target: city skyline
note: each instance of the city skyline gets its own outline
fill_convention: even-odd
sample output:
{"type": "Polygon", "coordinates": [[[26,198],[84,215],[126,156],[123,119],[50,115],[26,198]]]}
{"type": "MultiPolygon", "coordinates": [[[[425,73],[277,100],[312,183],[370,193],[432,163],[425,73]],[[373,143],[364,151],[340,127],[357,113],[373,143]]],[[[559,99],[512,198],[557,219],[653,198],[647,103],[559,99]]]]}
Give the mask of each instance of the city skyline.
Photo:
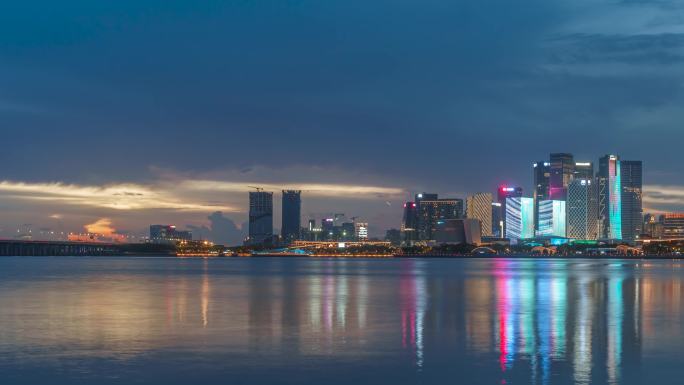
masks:
{"type": "MultiPolygon", "coordinates": [[[[540,184],[529,186],[506,187],[500,184],[497,188],[498,202],[503,203],[505,208],[505,196],[521,196],[532,201],[537,195],[539,204],[547,206],[553,204],[554,212],[563,213],[562,219],[551,216],[550,211],[546,214],[546,209],[542,209],[538,214],[536,208],[533,213],[527,214],[533,222],[533,229],[527,229],[537,236],[566,234],[566,227],[570,224],[565,217],[566,213],[566,201],[548,200],[551,194],[548,192],[553,190],[552,183],[546,183],[546,194],[543,188],[540,189],[540,184]],[[540,221],[543,216],[548,224],[542,228],[536,222],[539,217],[540,221]],[[558,207],[557,203],[563,203],[562,209],[558,207]],[[551,220],[556,221],[555,225],[552,224],[551,220]],[[553,232],[549,226],[553,226],[553,232]],[[558,226],[562,226],[562,231],[558,226]],[[558,220],[562,221],[559,225],[558,220]]],[[[406,205],[413,203],[410,201],[403,201],[403,209],[398,212],[399,222],[394,222],[385,227],[377,223],[372,223],[368,226],[369,221],[367,216],[360,216],[341,213],[341,214],[334,213],[340,211],[331,206],[328,206],[329,211],[314,213],[301,211],[302,203],[301,190],[293,190],[283,189],[281,195],[274,201],[278,201],[282,198],[284,204],[288,195],[290,201],[294,197],[296,206],[295,211],[289,214],[291,222],[295,217],[299,224],[299,229],[305,229],[301,224],[301,220],[316,219],[321,220],[325,218],[340,215],[344,215],[347,219],[352,218],[350,223],[356,223],[358,217],[363,224],[369,237],[374,238],[384,238],[386,230],[404,228],[406,220],[406,205]]],[[[206,188],[214,188],[225,193],[227,187],[237,190],[244,189],[249,192],[250,200],[256,195],[268,195],[269,199],[267,212],[255,214],[262,215],[266,213],[268,223],[262,221],[261,227],[268,226],[268,228],[264,227],[261,236],[276,235],[281,235],[285,238],[292,240],[296,239],[296,235],[285,236],[282,228],[277,227],[275,220],[281,221],[284,219],[282,215],[278,215],[283,211],[283,206],[274,204],[273,191],[266,191],[266,188],[275,188],[276,186],[259,187],[248,185],[243,186],[226,182],[201,181],[192,186],[199,189],[206,188]]],[[[249,220],[242,224],[243,229],[238,229],[232,221],[221,212],[213,212],[208,218],[212,223],[219,222],[219,224],[216,228],[188,225],[184,226],[180,225],[179,228],[185,227],[195,234],[196,238],[212,240],[218,243],[233,244],[238,244],[248,239],[249,232],[247,230],[249,220]],[[226,231],[231,231],[230,225],[235,233],[233,240],[223,241],[219,238],[226,236],[226,231]],[[224,234],[216,234],[222,232],[224,234]]],[[[463,195],[445,197],[435,193],[428,194],[423,197],[423,193],[414,194],[415,202],[423,200],[435,206],[433,215],[427,212],[420,215],[427,215],[434,218],[430,220],[435,221],[439,218],[443,219],[448,218],[459,219],[468,217],[467,211],[468,207],[466,203],[476,197],[484,195],[489,196],[494,204],[492,193],[475,192],[477,193],[467,193],[463,195]],[[446,214],[441,212],[446,208],[455,211],[451,214],[446,214]],[[443,204],[449,205],[438,209],[443,204]],[[438,210],[441,214],[436,214],[438,210]]],[[[638,201],[638,206],[633,206],[637,203],[629,203],[627,211],[623,211],[622,204],[618,204],[619,210],[624,213],[633,213],[626,219],[617,220],[621,223],[632,223],[639,224],[631,237],[625,235],[624,239],[632,239],[642,231],[643,221],[643,214],[660,214],[675,211],[659,210],[654,210],[647,207],[642,208],[641,201],[638,201]]],[[[107,235],[113,235],[113,238],[127,239],[124,236],[134,235],[133,239],[143,240],[147,232],[147,228],[138,232],[137,234],[132,234],[128,232],[118,232],[113,229],[113,224],[109,218],[102,218],[94,223],[84,226],[87,232],[99,233],[107,235]]],[[[620,195],[624,201],[626,194],[636,193],[641,198],[642,165],[642,161],[636,161],[620,160],[619,163],[627,165],[627,169],[623,167],[623,171],[622,175],[637,175],[628,177],[638,182],[638,185],[634,185],[634,189],[623,181],[621,189],[625,189],[620,195]]],[[[593,174],[593,162],[573,162],[573,166],[569,168],[560,164],[560,169],[568,168],[569,172],[572,176],[566,181],[567,185],[564,189],[563,195],[567,195],[568,187],[572,187],[570,182],[576,181],[578,182],[593,179],[589,176],[593,174]]],[[[544,173],[540,174],[538,171],[542,165],[552,167],[544,168],[546,175],[545,180],[550,181],[554,169],[551,162],[538,162],[532,162],[532,177],[533,183],[540,183],[540,178],[544,178],[544,173]]],[[[315,191],[312,198],[319,199],[330,204],[331,199],[334,203],[334,191],[325,189],[329,186],[317,185],[311,185],[310,188],[320,190],[311,190],[307,192],[315,191]]],[[[422,239],[432,239],[431,235],[425,234],[431,232],[435,225],[434,222],[425,229],[425,222],[422,226],[419,219],[417,223],[416,236],[422,239]]],[[[401,197],[401,194],[407,194],[408,189],[388,189],[382,190],[378,187],[378,191],[382,191],[390,199],[396,199],[391,196],[393,195],[401,197]],[[392,194],[387,194],[388,190],[392,194]]],[[[127,193],[123,190],[117,190],[112,187],[113,196],[126,197],[122,199],[131,199],[134,203],[138,197],[134,194],[127,193]]],[[[46,229],[40,229],[32,235],[37,239],[44,239],[59,238],[59,236],[44,236],[46,229]]],[[[569,153],[552,153],[549,155],[551,160],[558,156],[573,159],[573,154],[569,153]]],[[[601,175],[606,171],[601,171],[604,166],[600,166],[596,171],[596,180],[594,181],[597,185],[601,184],[601,175]]],[[[610,155],[606,155],[599,158],[599,165],[603,164],[603,159],[622,159],[618,156],[610,155]]],[[[491,229],[495,234],[499,226],[494,219],[491,229]]],[[[362,190],[353,193],[369,194],[373,194],[373,190],[362,190]]],[[[391,209],[396,208],[389,200],[385,200],[386,206],[391,209]]],[[[78,233],[78,231],[68,231],[62,232],[62,239],[69,233],[78,233]]],[[[597,190],[596,202],[599,207],[600,198],[601,194],[597,190]]],[[[604,234],[600,234],[599,238],[615,238],[604,234]]],[[[486,236],[488,227],[483,227],[482,235],[486,236]]],[[[305,194],[305,205],[311,197],[305,194]]],[[[356,202],[364,202],[363,198],[357,197],[356,202]]],[[[502,211],[504,221],[507,214],[502,211]]],[[[145,220],[151,220],[151,217],[146,217],[145,220]]],[[[470,213],[471,217],[475,217],[474,213],[470,213]]],[[[23,224],[20,226],[25,227],[30,225],[23,224]]],[[[621,233],[618,239],[623,239],[621,233]]],[[[262,240],[255,243],[263,243],[263,238],[262,240]]],[[[74,188],[74,186],[64,186],[67,187],[74,188]]],[[[618,172],[621,168],[617,166],[618,172]]],[[[191,209],[187,212],[193,213],[191,209]]],[[[296,231],[285,229],[291,232],[296,231]]],[[[16,233],[11,234],[16,237],[16,233]]],[[[62,218],[53,218],[57,220],[62,218]]],[[[485,223],[482,219],[479,221],[485,223]]],[[[292,228],[297,227],[294,224],[292,228]]],[[[350,230],[351,233],[356,231],[350,230]]],[[[354,210],[358,210],[357,206],[354,210]]],[[[18,227],[17,231],[21,231],[18,227]]],[[[2,183],[7,186],[5,182],[2,183]]],[[[567,214],[571,215],[569,211],[567,214]]]]}

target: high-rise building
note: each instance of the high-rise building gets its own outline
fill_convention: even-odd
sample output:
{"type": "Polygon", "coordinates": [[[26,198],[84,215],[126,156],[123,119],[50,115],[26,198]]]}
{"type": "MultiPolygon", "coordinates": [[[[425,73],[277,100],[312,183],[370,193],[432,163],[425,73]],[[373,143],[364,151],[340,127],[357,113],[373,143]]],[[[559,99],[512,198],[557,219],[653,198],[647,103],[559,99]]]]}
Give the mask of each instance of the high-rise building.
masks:
{"type": "Polygon", "coordinates": [[[481,224],[482,236],[492,236],[492,209],[493,197],[491,193],[478,193],[466,198],[466,218],[479,220],[481,224]]]}
{"type": "Polygon", "coordinates": [[[597,178],[599,193],[599,200],[600,238],[622,240],[622,195],[620,163],[618,156],[614,155],[606,155],[599,159],[599,168],[597,178]]]}
{"type": "Polygon", "coordinates": [[[549,199],[554,200],[566,200],[567,188],[574,175],[575,167],[575,163],[573,155],[568,153],[552,153],[550,156],[550,166],[549,189],[549,199]]]}
{"type": "Polygon", "coordinates": [[[502,219],[504,223],[504,227],[503,234],[507,233],[506,229],[507,213],[506,204],[508,198],[522,197],[523,193],[523,189],[520,187],[514,187],[502,186],[498,189],[497,194],[498,201],[501,205],[501,209],[502,219]]]}
{"type": "Polygon", "coordinates": [[[257,191],[249,193],[250,208],[249,209],[249,234],[248,243],[254,245],[263,244],[272,242],[273,236],[273,192],[257,191]]]}
{"type": "Polygon", "coordinates": [[[594,166],[593,162],[575,162],[575,170],[573,175],[573,179],[579,179],[590,180],[594,179],[594,166]]]}
{"type": "Polygon", "coordinates": [[[567,211],[567,237],[580,240],[595,240],[599,238],[598,193],[597,187],[592,178],[586,179],[574,179],[569,186],[568,190],[567,211]]]}
{"type": "Polygon", "coordinates": [[[492,213],[492,236],[499,237],[503,238],[505,234],[503,228],[504,230],[504,214],[502,210],[502,203],[498,202],[493,202],[491,207],[492,213]]]}
{"type": "Polygon", "coordinates": [[[423,197],[418,205],[418,216],[419,236],[421,240],[433,240],[434,232],[438,220],[453,219],[459,219],[463,217],[463,199],[440,199],[428,200],[423,197]]]}
{"type": "Polygon", "coordinates": [[[643,230],[642,188],[642,161],[626,161],[622,160],[620,163],[621,199],[622,239],[629,241],[635,241],[643,230]]]}
{"type": "Polygon", "coordinates": [[[662,215],[661,216],[661,221],[663,225],[663,238],[670,239],[677,238],[684,239],[684,213],[667,213],[662,215]]]}
{"type": "Polygon", "coordinates": [[[534,202],[533,198],[517,197],[506,199],[506,205],[505,236],[513,242],[522,239],[534,238],[534,222],[533,218],[534,212],[534,202]]]}
{"type": "Polygon", "coordinates": [[[288,243],[300,239],[301,221],[301,191],[297,190],[282,190],[282,219],[281,234],[284,241],[288,243]]]}
{"type": "Polygon", "coordinates": [[[538,229],[535,234],[538,236],[545,236],[566,237],[566,201],[550,200],[546,200],[539,202],[538,216],[538,229]]]}
{"type": "Polygon", "coordinates": [[[354,222],[356,240],[363,241],[368,239],[368,223],[362,222],[356,222],[355,224],[354,222]]]}
{"type": "Polygon", "coordinates": [[[535,205],[535,212],[534,216],[535,220],[535,230],[538,230],[538,214],[539,202],[550,199],[549,197],[550,161],[538,161],[533,164],[534,197],[535,205]]]}
{"type": "Polygon", "coordinates": [[[404,210],[402,223],[401,230],[402,236],[402,240],[405,244],[410,245],[414,242],[418,240],[418,225],[417,204],[414,202],[406,202],[404,205],[404,210]]]}

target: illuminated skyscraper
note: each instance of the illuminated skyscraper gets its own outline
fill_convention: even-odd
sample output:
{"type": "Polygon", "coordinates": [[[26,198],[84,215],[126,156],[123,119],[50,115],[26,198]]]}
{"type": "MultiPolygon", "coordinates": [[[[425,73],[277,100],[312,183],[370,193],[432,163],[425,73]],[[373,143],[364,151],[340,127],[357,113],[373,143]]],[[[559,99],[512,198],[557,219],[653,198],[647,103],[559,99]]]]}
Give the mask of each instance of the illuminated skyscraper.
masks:
{"type": "Polygon", "coordinates": [[[622,239],[630,241],[636,240],[643,230],[642,190],[642,161],[620,161],[620,168],[621,191],[622,211],[622,239]]]}
{"type": "Polygon", "coordinates": [[[575,162],[572,154],[566,153],[552,153],[550,156],[550,166],[549,189],[549,199],[554,200],[566,200],[567,188],[573,177],[575,169],[575,162]]]}
{"type": "Polygon", "coordinates": [[[598,201],[598,193],[596,183],[593,182],[593,178],[588,179],[576,179],[572,181],[568,189],[567,212],[567,237],[580,240],[596,240],[599,236],[598,201]]]}
{"type": "Polygon", "coordinates": [[[301,191],[289,190],[282,190],[282,219],[281,234],[284,241],[288,243],[299,239],[301,228],[301,191]]]}
{"type": "Polygon", "coordinates": [[[476,219],[480,221],[483,236],[492,236],[492,209],[493,197],[491,193],[478,193],[466,198],[466,218],[471,219],[476,219]]]}
{"type": "Polygon", "coordinates": [[[546,161],[541,161],[533,163],[534,196],[533,196],[535,203],[535,212],[534,216],[535,220],[535,229],[538,230],[538,214],[539,202],[549,199],[549,190],[550,168],[550,162],[546,161]]]}
{"type": "Polygon", "coordinates": [[[430,200],[422,199],[418,207],[418,215],[419,235],[421,240],[433,240],[434,232],[438,221],[449,219],[461,219],[463,216],[463,199],[440,199],[430,200]]]}
{"type": "Polygon", "coordinates": [[[418,240],[418,227],[417,204],[414,202],[406,202],[404,205],[404,210],[401,230],[402,236],[402,240],[405,244],[410,245],[414,242],[418,240]]]}
{"type": "Polygon", "coordinates": [[[517,197],[506,199],[506,223],[505,230],[506,238],[509,238],[513,242],[522,239],[534,238],[534,222],[533,218],[534,212],[534,202],[533,198],[517,197]]]}
{"type": "Polygon", "coordinates": [[[505,234],[503,230],[504,224],[504,214],[502,210],[502,204],[498,202],[493,202],[491,207],[492,215],[492,232],[493,236],[499,237],[503,238],[505,234]]]}
{"type": "Polygon", "coordinates": [[[504,230],[502,236],[507,233],[506,229],[507,211],[506,209],[507,199],[510,198],[522,197],[523,193],[523,189],[520,187],[514,187],[502,186],[498,189],[497,194],[498,201],[501,205],[501,209],[502,219],[504,223],[504,230]]]}
{"type": "Polygon", "coordinates": [[[607,155],[599,159],[598,183],[599,193],[599,200],[600,238],[622,240],[622,195],[620,162],[618,156],[614,155],[607,155]]]}
{"type": "Polygon", "coordinates": [[[539,202],[539,212],[537,236],[547,236],[566,237],[566,201],[550,200],[546,200],[539,202]]]}
{"type": "Polygon", "coordinates": [[[258,191],[249,193],[250,208],[249,209],[249,234],[248,243],[254,245],[268,243],[272,241],[273,235],[273,192],[258,191]]]}
{"type": "Polygon", "coordinates": [[[575,170],[573,175],[573,179],[579,179],[590,180],[594,179],[594,167],[593,162],[575,162],[575,170]]]}
{"type": "Polygon", "coordinates": [[[362,222],[356,222],[355,224],[354,222],[355,236],[356,240],[363,241],[368,239],[368,223],[362,222]]]}

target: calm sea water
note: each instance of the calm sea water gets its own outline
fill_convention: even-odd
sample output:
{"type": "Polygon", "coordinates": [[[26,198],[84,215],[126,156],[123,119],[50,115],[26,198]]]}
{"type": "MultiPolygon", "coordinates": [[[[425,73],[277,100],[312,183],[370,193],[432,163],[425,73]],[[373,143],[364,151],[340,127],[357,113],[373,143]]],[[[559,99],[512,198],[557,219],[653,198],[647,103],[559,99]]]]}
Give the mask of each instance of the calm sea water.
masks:
{"type": "Polygon", "coordinates": [[[214,259],[134,258],[22,258],[0,258],[0,384],[17,384],[485,384],[682,384],[684,380],[684,263],[670,261],[474,259],[391,260],[234,258],[214,259]]]}

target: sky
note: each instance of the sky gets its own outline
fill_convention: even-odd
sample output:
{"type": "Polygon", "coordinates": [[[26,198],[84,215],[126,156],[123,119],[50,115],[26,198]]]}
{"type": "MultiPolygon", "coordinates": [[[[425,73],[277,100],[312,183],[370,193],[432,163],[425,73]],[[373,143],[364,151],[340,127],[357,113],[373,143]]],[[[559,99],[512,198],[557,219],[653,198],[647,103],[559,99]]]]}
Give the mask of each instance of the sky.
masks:
{"type": "MultiPolygon", "coordinates": [[[[371,236],[400,225],[401,204],[418,191],[436,192],[445,197],[462,197],[478,191],[494,192],[500,184],[518,185],[531,191],[533,161],[548,159],[549,152],[572,152],[578,160],[595,161],[607,152],[644,162],[644,206],[651,212],[684,210],[684,157],[679,156],[684,138],[684,2],[664,0],[420,0],[348,0],[342,1],[274,0],[192,1],[170,0],[27,0],[0,3],[0,238],[12,238],[25,224],[37,231],[84,231],[88,226],[124,234],[143,234],[151,223],[172,223],[219,242],[236,243],[244,236],[249,186],[262,186],[276,192],[283,188],[303,189],[303,219],[342,212],[369,222],[371,236]]],[[[280,227],[279,197],[276,193],[275,229],[280,227]]]]}

